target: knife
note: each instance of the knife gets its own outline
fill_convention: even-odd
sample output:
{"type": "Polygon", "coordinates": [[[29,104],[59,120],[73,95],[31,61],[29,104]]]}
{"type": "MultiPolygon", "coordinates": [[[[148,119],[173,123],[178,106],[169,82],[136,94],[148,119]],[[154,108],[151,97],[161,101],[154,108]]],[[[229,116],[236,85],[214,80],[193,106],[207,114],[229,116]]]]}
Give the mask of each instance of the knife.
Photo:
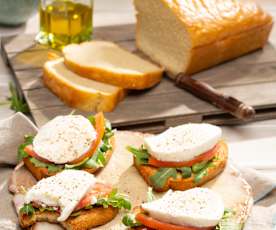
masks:
{"type": "Polygon", "coordinates": [[[222,93],[215,89],[207,83],[196,80],[182,73],[181,73],[176,76],[175,81],[175,85],[188,91],[199,98],[205,101],[209,102],[219,108],[231,114],[237,118],[246,121],[250,120],[254,118],[256,113],[254,108],[235,98],[231,96],[222,93]]]}

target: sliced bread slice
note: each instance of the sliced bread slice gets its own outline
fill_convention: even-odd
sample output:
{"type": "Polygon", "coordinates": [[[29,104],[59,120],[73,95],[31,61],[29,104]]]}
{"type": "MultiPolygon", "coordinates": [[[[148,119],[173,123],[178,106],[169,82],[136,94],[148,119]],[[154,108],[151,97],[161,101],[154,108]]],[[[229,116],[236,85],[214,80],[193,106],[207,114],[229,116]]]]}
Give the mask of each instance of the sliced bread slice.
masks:
{"type": "Polygon", "coordinates": [[[160,82],[163,74],[163,69],[158,66],[151,63],[121,48],[117,45],[111,42],[99,41],[92,41],[79,44],[81,45],[74,44],[66,46],[63,50],[64,57],[66,66],[83,77],[129,89],[142,89],[149,88],[160,82]]]}
{"type": "Polygon", "coordinates": [[[99,111],[108,112],[113,111],[117,104],[124,98],[125,92],[122,88],[106,84],[88,79],[81,77],[75,73],[65,67],[63,57],[58,59],[46,62],[44,66],[44,73],[43,80],[45,85],[55,94],[63,101],[68,105],[75,108],[85,111],[93,111],[97,112],[99,111]]]}

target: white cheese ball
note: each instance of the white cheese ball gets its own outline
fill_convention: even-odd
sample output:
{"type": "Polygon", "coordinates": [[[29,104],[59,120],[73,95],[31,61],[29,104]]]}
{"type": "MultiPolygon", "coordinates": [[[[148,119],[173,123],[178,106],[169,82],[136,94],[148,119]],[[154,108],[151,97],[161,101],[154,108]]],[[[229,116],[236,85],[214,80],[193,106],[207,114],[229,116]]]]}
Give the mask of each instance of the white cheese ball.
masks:
{"type": "Polygon", "coordinates": [[[50,121],[39,129],[39,130],[33,141],[33,149],[37,155],[47,160],[56,164],[63,164],[74,161],[80,157],[84,154],[88,152],[93,142],[96,138],[97,134],[93,126],[90,121],[86,118],[82,116],[78,115],[69,115],[67,116],[59,116],[50,121]]]}
{"type": "Polygon", "coordinates": [[[194,124],[186,124],[171,128],[162,133],[158,135],[147,137],[145,138],[144,143],[150,154],[157,159],[161,161],[180,162],[189,161],[211,149],[217,144],[220,139],[222,135],[221,128],[213,125],[207,124],[194,124]]]}
{"type": "Polygon", "coordinates": [[[143,204],[142,208],[149,213],[150,216],[156,219],[164,222],[182,226],[205,227],[212,227],[217,225],[223,216],[224,212],[224,204],[222,198],[218,194],[211,190],[207,188],[195,188],[185,191],[168,191],[161,199],[148,203],[143,204]]]}
{"type": "Polygon", "coordinates": [[[65,170],[53,176],[41,180],[28,191],[25,196],[25,203],[36,202],[42,205],[50,206],[55,207],[60,207],[61,213],[57,220],[60,221],[65,221],[69,217],[81,200],[94,185],[96,183],[96,179],[93,174],[80,170],[65,170]]]}

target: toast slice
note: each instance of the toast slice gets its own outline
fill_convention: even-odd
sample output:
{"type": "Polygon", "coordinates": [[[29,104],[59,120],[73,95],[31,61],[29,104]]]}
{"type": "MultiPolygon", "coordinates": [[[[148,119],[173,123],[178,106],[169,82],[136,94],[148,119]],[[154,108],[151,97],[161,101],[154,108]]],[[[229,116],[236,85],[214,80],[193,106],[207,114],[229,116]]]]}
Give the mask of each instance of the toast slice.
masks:
{"type": "Polygon", "coordinates": [[[78,216],[74,217],[70,216],[66,221],[58,223],[57,219],[60,215],[56,212],[42,211],[36,211],[32,216],[28,216],[19,214],[19,220],[20,224],[23,228],[27,228],[33,225],[38,222],[46,222],[50,223],[61,224],[65,230],[77,230],[90,229],[98,226],[103,225],[111,221],[118,213],[118,209],[110,206],[108,208],[98,207],[93,208],[89,210],[84,210],[80,211],[78,216]]]}
{"type": "Polygon", "coordinates": [[[195,181],[195,176],[193,173],[191,177],[187,178],[183,178],[180,173],[178,173],[176,178],[175,179],[171,177],[168,179],[162,188],[156,188],[152,183],[150,179],[151,176],[155,175],[158,170],[158,168],[148,165],[141,165],[137,164],[137,162],[135,158],[134,159],[134,164],[136,168],[141,175],[147,183],[149,186],[153,187],[154,190],[158,192],[164,192],[170,189],[175,190],[186,190],[203,185],[209,181],[214,178],[223,171],[226,165],[228,157],[228,152],[226,147],[223,151],[218,151],[218,152],[215,156],[213,161],[212,162],[212,167],[208,167],[206,175],[204,175],[200,181],[195,181]]]}
{"type": "Polygon", "coordinates": [[[65,103],[70,106],[84,111],[89,111],[100,112],[98,111],[108,112],[113,111],[118,103],[124,98],[125,92],[122,88],[83,78],[66,68],[64,64],[63,58],[57,58],[59,59],[52,60],[45,63],[44,67],[44,71],[43,80],[45,85],[56,95],[65,103]]]}
{"type": "Polygon", "coordinates": [[[80,44],[81,45],[74,44],[66,46],[63,50],[64,58],[66,66],[74,72],[84,77],[109,84],[115,85],[127,89],[144,89],[152,87],[161,81],[163,69],[121,48],[114,43],[102,41],[91,41],[80,44]]]}
{"type": "MultiPolygon", "coordinates": [[[[24,164],[27,168],[37,180],[41,180],[41,179],[55,175],[57,173],[52,173],[48,172],[48,170],[44,168],[40,168],[35,166],[34,165],[30,160],[29,158],[23,158],[24,164]]],[[[107,151],[105,154],[106,164],[109,161],[113,153],[113,151],[115,147],[115,138],[114,136],[110,138],[110,144],[112,145],[112,149],[107,151]]],[[[102,169],[103,168],[85,168],[81,170],[84,170],[92,174],[95,173],[96,173],[102,169]]]]}

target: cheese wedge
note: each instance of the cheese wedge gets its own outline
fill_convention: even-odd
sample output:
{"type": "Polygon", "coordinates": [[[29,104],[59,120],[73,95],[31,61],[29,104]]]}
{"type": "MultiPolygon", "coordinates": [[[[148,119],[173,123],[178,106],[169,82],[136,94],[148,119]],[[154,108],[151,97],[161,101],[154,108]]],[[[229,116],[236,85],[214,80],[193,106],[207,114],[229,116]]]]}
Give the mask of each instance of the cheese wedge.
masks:
{"type": "Polygon", "coordinates": [[[86,78],[87,78],[128,89],[143,89],[152,87],[161,81],[163,69],[121,48],[114,43],[103,41],[89,41],[91,42],[86,42],[79,45],[75,44],[69,45],[64,48],[63,51],[66,66],[73,71],[86,78]]]}
{"type": "Polygon", "coordinates": [[[88,79],[81,77],[68,69],[64,64],[62,57],[58,59],[46,62],[44,66],[44,71],[43,80],[45,85],[64,102],[68,105],[75,108],[85,111],[89,111],[100,112],[98,111],[108,112],[113,111],[118,103],[124,98],[125,92],[122,88],[106,84],[88,79]]]}
{"type": "Polygon", "coordinates": [[[222,133],[221,128],[213,125],[207,124],[185,124],[172,128],[170,128],[164,132],[158,135],[147,137],[144,140],[145,146],[151,155],[157,159],[161,161],[167,161],[176,162],[189,161],[198,156],[213,148],[218,142],[221,137],[222,133]]]}
{"type": "Polygon", "coordinates": [[[195,188],[185,191],[168,191],[162,198],[149,203],[142,204],[142,209],[149,213],[150,216],[160,221],[167,223],[184,226],[201,227],[212,227],[216,226],[223,216],[224,212],[224,204],[222,198],[216,193],[209,189],[205,188],[195,188]]]}
{"type": "Polygon", "coordinates": [[[59,116],[50,121],[40,128],[38,132],[33,141],[33,148],[35,153],[40,157],[56,164],[63,164],[71,162],[79,158],[84,154],[88,152],[92,144],[97,137],[97,133],[94,128],[90,121],[86,118],[80,115],[69,115],[65,116],[59,116]]]}
{"type": "Polygon", "coordinates": [[[48,206],[56,207],[60,207],[61,211],[60,215],[57,220],[61,222],[66,220],[74,210],[80,201],[86,194],[90,189],[96,182],[96,178],[91,174],[87,172],[80,170],[65,170],[60,173],[54,176],[41,180],[29,190],[26,194],[25,199],[25,203],[36,202],[48,206]]]}

